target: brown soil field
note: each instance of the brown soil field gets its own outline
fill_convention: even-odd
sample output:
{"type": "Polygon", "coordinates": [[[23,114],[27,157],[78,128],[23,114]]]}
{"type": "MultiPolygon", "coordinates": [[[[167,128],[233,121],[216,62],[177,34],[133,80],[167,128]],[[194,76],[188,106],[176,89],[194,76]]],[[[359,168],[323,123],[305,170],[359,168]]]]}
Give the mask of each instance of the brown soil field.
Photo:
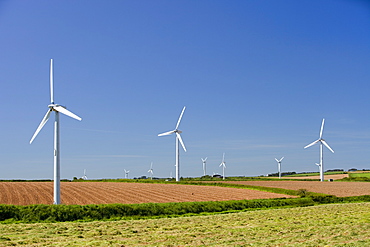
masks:
{"type": "Polygon", "coordinates": [[[321,193],[333,195],[340,197],[366,195],[370,195],[370,182],[332,182],[308,181],[229,181],[228,183],[240,184],[249,185],[269,187],[288,189],[294,190],[305,189],[311,192],[321,193]]]}
{"type": "MultiPolygon", "coordinates": [[[[70,205],[75,204],[81,205],[92,204],[99,204],[122,203],[128,204],[137,203],[145,203],[178,202],[201,201],[219,201],[232,200],[255,199],[265,199],[272,198],[293,197],[287,195],[244,189],[219,187],[213,186],[182,185],[172,184],[131,183],[100,182],[61,182],[61,198],[62,204],[70,205]]],[[[0,182],[0,204],[26,205],[37,204],[53,204],[53,182],[0,182]]]]}
{"type": "MultiPolygon", "coordinates": [[[[337,180],[349,177],[349,175],[347,174],[334,174],[332,175],[325,175],[324,178],[326,180],[330,179],[337,180]]],[[[318,175],[316,176],[307,176],[291,177],[281,177],[284,179],[320,179],[320,176],[318,175]]]]}

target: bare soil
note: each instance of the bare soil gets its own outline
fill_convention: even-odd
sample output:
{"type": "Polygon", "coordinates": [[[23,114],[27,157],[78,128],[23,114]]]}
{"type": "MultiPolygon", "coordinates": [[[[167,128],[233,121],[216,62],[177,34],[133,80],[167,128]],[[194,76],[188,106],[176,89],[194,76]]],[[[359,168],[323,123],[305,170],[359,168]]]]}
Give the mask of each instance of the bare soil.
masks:
{"type": "MultiPolygon", "coordinates": [[[[325,175],[324,178],[325,180],[334,179],[332,180],[337,180],[349,177],[349,175],[347,174],[335,174],[331,175],[325,175]]],[[[284,179],[320,179],[320,176],[318,175],[316,176],[305,176],[289,177],[281,177],[284,179]]]]}
{"type": "MultiPolygon", "coordinates": [[[[246,189],[229,188],[210,186],[183,185],[171,184],[130,183],[101,182],[61,182],[61,199],[62,203],[67,205],[76,204],[80,205],[95,204],[126,203],[124,204],[141,203],[181,202],[202,201],[219,201],[232,200],[255,199],[263,199],[289,197],[293,197],[286,195],[246,189]]],[[[26,205],[37,204],[53,204],[53,182],[0,182],[0,204],[26,205]]]]}
{"type": "Polygon", "coordinates": [[[283,181],[230,181],[225,183],[229,183],[249,185],[269,187],[288,189],[294,190],[305,189],[311,192],[321,193],[333,195],[340,197],[366,195],[370,195],[370,182],[332,182],[324,181],[326,182],[314,181],[287,181],[281,180],[283,181]]]}

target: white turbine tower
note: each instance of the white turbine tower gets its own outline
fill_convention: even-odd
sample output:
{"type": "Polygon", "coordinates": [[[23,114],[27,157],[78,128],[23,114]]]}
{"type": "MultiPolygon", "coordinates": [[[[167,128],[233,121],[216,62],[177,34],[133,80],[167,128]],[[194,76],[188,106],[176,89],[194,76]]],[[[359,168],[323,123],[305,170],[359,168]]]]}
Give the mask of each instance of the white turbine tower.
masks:
{"type": "Polygon", "coordinates": [[[153,162],[151,162],[151,165],[149,171],[148,169],[148,173],[150,173],[151,181],[153,177],[153,170],[152,165],[153,167],[153,162]]]}
{"type": "Polygon", "coordinates": [[[276,162],[277,160],[278,165],[278,169],[279,179],[281,179],[281,163],[284,158],[283,156],[280,160],[279,160],[275,158],[276,162]]]}
{"type": "Polygon", "coordinates": [[[88,179],[86,175],[86,169],[84,169],[84,176],[82,178],[83,180],[87,180],[88,179]]]}
{"type": "Polygon", "coordinates": [[[203,168],[204,176],[206,176],[206,161],[208,157],[204,158],[206,159],[201,158],[203,164],[203,168]]]}
{"type": "Polygon", "coordinates": [[[304,147],[305,148],[307,148],[311,146],[315,145],[315,144],[320,142],[320,164],[318,164],[320,169],[320,181],[324,181],[323,163],[323,145],[325,145],[333,154],[334,152],[334,151],[326,142],[322,137],[323,133],[324,123],[325,119],[323,119],[322,122],[319,139],[311,143],[304,147]]]}
{"type": "Polygon", "coordinates": [[[59,105],[54,103],[53,86],[53,61],[51,58],[50,63],[50,95],[51,103],[52,104],[48,105],[49,109],[42,120],[30,141],[30,145],[47,122],[50,116],[51,112],[55,112],[54,133],[54,204],[60,204],[61,200],[60,199],[60,143],[59,136],[60,138],[59,125],[59,113],[61,113],[80,121],[82,121],[80,117],[67,110],[66,107],[59,105]]]}
{"type": "Polygon", "coordinates": [[[175,128],[174,130],[170,131],[160,134],[157,135],[160,136],[170,135],[174,133],[176,134],[176,173],[176,181],[179,181],[180,176],[179,167],[179,142],[180,142],[185,152],[186,152],[186,149],[181,137],[180,133],[182,133],[182,131],[180,130],[178,130],[179,125],[186,107],[184,105],[184,107],[181,113],[175,128]]]}
{"type": "Polygon", "coordinates": [[[223,171],[223,181],[225,179],[225,175],[224,171],[226,167],[226,163],[224,159],[225,153],[223,153],[223,158],[221,164],[219,166],[221,167],[222,165],[223,171]]]}
{"type": "Polygon", "coordinates": [[[128,179],[128,175],[130,171],[125,169],[124,168],[125,178],[126,179],[128,179]]]}

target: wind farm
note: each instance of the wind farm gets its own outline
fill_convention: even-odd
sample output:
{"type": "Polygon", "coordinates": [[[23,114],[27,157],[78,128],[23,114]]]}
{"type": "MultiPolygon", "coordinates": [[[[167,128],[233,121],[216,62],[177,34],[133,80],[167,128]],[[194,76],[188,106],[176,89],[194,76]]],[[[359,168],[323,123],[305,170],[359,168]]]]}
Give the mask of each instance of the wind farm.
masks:
{"type": "Polygon", "coordinates": [[[0,1],[0,44],[2,48],[0,63],[1,98],[0,131],[0,222],[2,226],[0,246],[243,246],[338,246],[343,245],[370,246],[368,215],[370,204],[370,167],[369,163],[370,131],[369,97],[370,29],[368,1],[165,1],[84,1],[73,4],[67,1],[35,1],[0,1]]]}

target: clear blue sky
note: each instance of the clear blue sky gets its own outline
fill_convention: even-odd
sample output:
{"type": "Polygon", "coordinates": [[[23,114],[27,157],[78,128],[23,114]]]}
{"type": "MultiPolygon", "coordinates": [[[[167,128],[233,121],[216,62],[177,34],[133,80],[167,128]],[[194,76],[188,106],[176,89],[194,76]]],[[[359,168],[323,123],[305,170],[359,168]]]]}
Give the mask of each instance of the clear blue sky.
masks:
{"type": "Polygon", "coordinates": [[[111,178],[124,177],[123,169],[130,170],[130,178],[146,175],[152,161],[155,177],[175,176],[175,136],[158,137],[157,134],[174,129],[183,106],[187,107],[180,127],[188,152],[181,151],[181,177],[202,176],[202,158],[208,157],[207,168],[209,174],[223,172],[219,166],[224,151],[227,166],[225,174],[250,176],[277,172],[277,165],[274,159],[284,156],[282,171],[318,171],[316,164],[319,160],[319,145],[304,149],[302,148],[318,138],[322,118],[326,119],[324,137],[335,153],[324,150],[324,169],[370,168],[370,1],[350,0],[281,0],[256,0],[118,1],[98,1],[0,0],[0,124],[0,179],[51,179],[53,175],[53,119],[49,121],[31,146],[28,142],[48,108],[49,101],[49,60],[54,59],[55,100],[83,118],[81,122],[61,116],[61,178],[81,177],[85,168],[89,178],[111,178]]]}

